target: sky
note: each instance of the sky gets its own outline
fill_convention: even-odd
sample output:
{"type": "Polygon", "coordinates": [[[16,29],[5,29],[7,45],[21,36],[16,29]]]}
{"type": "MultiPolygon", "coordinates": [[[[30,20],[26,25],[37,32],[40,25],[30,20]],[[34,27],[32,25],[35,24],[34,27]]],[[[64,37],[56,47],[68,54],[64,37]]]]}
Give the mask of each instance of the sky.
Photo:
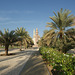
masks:
{"type": "Polygon", "coordinates": [[[53,12],[54,10],[57,14],[57,10],[58,12],[61,8],[66,9],[68,9],[72,11],[71,14],[75,15],[75,0],[0,0],[0,30],[3,31],[4,31],[4,27],[5,29],[9,29],[9,31],[17,29],[17,27],[20,28],[20,27],[24,27],[26,30],[26,32],[27,30],[32,38],[33,36],[33,30],[37,28],[38,28],[39,34],[42,38],[43,32],[43,31],[48,29],[50,28],[46,28],[47,22],[51,22],[50,18],[48,17],[52,16],[50,17],[54,16],[53,12]]]}

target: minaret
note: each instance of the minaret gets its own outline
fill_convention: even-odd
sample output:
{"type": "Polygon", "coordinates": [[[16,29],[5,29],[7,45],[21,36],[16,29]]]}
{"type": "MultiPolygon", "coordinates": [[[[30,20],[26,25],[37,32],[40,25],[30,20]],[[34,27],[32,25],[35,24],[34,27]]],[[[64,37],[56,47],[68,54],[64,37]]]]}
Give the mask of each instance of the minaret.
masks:
{"type": "Polygon", "coordinates": [[[38,29],[36,27],[36,32],[34,28],[33,33],[33,39],[34,43],[33,47],[38,47],[38,40],[40,40],[40,36],[38,34],[38,29]]]}
{"type": "Polygon", "coordinates": [[[36,27],[36,35],[38,35],[38,29],[36,27]]]}
{"type": "Polygon", "coordinates": [[[33,39],[35,36],[35,28],[33,31],[33,39]]]}
{"type": "Polygon", "coordinates": [[[36,34],[35,33],[35,28],[33,31],[33,36],[34,46],[36,44],[35,39],[36,34]]]}
{"type": "Polygon", "coordinates": [[[36,27],[36,36],[35,41],[36,39],[36,45],[38,41],[38,29],[36,27]]]}

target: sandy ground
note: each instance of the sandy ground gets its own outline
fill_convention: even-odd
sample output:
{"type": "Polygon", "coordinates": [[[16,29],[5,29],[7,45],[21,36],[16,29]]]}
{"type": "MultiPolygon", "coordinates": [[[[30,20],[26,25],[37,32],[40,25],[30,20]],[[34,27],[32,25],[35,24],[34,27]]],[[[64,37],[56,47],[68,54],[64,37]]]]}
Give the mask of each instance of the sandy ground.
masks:
{"type": "MultiPolygon", "coordinates": [[[[10,50],[9,53],[16,53],[16,55],[6,56],[0,56],[0,75],[19,75],[19,74],[21,71],[23,67],[28,60],[31,55],[34,51],[37,51],[34,49],[28,49],[21,51],[18,49],[12,49],[14,50],[10,50]]],[[[6,53],[5,52],[5,51],[1,49],[0,50],[0,54],[6,53]]]]}

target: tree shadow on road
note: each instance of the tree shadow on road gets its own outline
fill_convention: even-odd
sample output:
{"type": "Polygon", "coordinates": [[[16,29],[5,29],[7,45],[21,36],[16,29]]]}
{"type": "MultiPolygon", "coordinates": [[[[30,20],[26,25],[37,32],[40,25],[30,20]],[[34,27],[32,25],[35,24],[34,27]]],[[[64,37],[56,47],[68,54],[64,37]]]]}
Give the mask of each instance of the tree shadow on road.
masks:
{"type": "Polygon", "coordinates": [[[39,51],[36,51],[36,52],[32,54],[32,55],[23,68],[23,69],[20,73],[19,75],[49,75],[46,67],[45,64],[42,59],[39,53],[39,51]]]}

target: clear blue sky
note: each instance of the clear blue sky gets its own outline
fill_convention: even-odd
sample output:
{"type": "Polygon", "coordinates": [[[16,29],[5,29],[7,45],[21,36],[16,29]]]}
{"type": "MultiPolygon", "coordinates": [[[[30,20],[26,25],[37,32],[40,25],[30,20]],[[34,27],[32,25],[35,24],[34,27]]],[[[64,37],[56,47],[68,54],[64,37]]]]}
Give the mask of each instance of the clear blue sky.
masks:
{"type": "Polygon", "coordinates": [[[33,34],[33,29],[38,28],[39,32],[40,37],[41,36],[43,35],[43,31],[46,29],[49,29],[45,27],[47,22],[51,22],[51,19],[50,21],[49,16],[53,16],[54,15],[53,12],[54,11],[56,12],[60,10],[60,8],[67,9],[71,10],[72,12],[70,13],[75,15],[75,0],[0,0],[0,30],[2,30],[3,32],[4,28],[8,29],[7,28],[10,30],[14,30],[18,27],[24,27],[29,33],[32,38],[33,34]]]}

